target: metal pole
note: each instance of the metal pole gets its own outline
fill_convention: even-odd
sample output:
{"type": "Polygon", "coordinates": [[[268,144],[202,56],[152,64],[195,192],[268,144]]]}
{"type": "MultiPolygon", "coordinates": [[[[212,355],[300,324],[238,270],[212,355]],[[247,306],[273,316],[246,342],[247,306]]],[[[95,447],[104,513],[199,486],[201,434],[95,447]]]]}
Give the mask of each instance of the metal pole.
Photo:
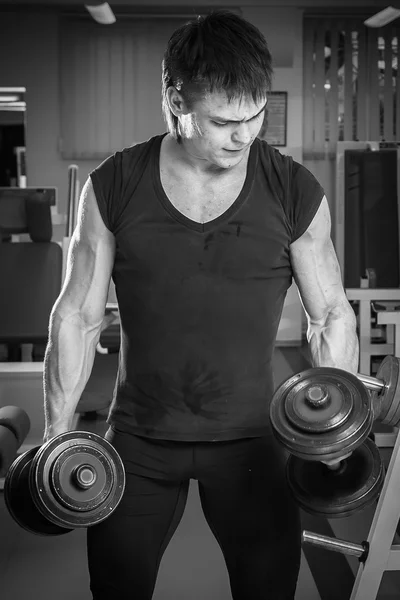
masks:
{"type": "Polygon", "coordinates": [[[373,391],[380,392],[386,387],[384,382],[376,378],[360,374],[357,374],[357,378],[370,390],[373,391]]]}
{"type": "Polygon", "coordinates": [[[368,555],[369,546],[367,542],[363,542],[362,544],[356,544],[342,540],[332,538],[304,530],[302,534],[302,541],[320,547],[333,551],[358,557],[360,561],[365,562],[368,555]]]}
{"type": "Polygon", "coordinates": [[[76,212],[77,202],[77,184],[78,166],[74,164],[70,164],[68,168],[68,197],[67,220],[67,224],[66,237],[69,238],[72,236],[73,231],[75,227],[76,212]]]}

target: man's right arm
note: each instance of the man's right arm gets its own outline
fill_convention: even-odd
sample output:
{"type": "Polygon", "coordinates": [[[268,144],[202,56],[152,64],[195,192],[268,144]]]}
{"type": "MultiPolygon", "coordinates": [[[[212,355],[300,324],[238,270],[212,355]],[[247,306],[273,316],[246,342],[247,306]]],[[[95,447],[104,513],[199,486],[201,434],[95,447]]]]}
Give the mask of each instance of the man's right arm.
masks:
{"type": "Polygon", "coordinates": [[[44,442],[70,429],[77,404],[89,378],[93,366],[97,342],[100,336],[115,255],[115,237],[105,226],[100,213],[90,177],[83,188],[79,204],[77,225],[73,234],[69,248],[65,280],[61,293],[52,310],[49,326],[49,337],[44,364],[44,399],[45,423],[44,442]]]}

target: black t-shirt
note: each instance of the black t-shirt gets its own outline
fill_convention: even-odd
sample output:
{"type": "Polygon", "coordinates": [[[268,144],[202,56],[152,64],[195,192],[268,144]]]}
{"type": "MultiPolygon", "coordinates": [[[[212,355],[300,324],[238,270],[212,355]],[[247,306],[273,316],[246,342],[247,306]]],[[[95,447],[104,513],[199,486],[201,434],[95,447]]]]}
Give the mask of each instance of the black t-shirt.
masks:
{"type": "Polygon", "coordinates": [[[117,380],[108,423],[121,430],[152,438],[188,441],[217,441],[264,435],[269,431],[269,405],[274,390],[272,364],[274,345],[286,293],[292,282],[292,272],[289,249],[291,243],[306,231],[317,211],[324,193],[320,185],[308,170],[259,139],[255,140],[250,150],[246,178],[239,196],[224,214],[210,222],[200,224],[181,214],[170,202],[161,185],[159,169],[161,135],[142,143],[115,153],[90,174],[101,215],[106,226],[116,237],[116,255],[113,273],[121,320],[121,345],[117,380]]]}

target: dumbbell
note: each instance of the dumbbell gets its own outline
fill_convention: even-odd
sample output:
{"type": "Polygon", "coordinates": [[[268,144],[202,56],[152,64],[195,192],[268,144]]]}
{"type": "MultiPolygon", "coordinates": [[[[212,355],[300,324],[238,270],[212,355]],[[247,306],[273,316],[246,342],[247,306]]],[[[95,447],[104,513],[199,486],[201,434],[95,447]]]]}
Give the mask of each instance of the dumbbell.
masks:
{"type": "Polygon", "coordinates": [[[275,392],[270,407],[271,424],[279,440],[291,453],[306,460],[334,460],[353,450],[367,438],[371,430],[373,421],[378,420],[386,425],[397,426],[400,422],[400,359],[393,356],[386,356],[381,364],[376,378],[359,374],[355,375],[343,370],[325,367],[311,368],[294,375],[282,383],[275,392]]]}
{"type": "Polygon", "coordinates": [[[30,421],[26,412],[20,408],[15,406],[5,406],[0,409],[0,477],[4,477],[6,473],[16,456],[19,449],[29,432],[30,428],[30,421]]]}
{"type": "Polygon", "coordinates": [[[348,516],[373,502],[381,491],[384,480],[384,468],[378,449],[369,437],[374,419],[378,419],[385,423],[394,425],[398,423],[400,396],[398,391],[399,360],[395,357],[385,357],[376,378],[353,374],[335,368],[314,368],[298,373],[284,382],[275,392],[270,407],[270,419],[276,437],[291,454],[287,463],[287,477],[290,488],[299,504],[313,514],[329,517],[339,517],[348,516]],[[332,467],[323,463],[339,459],[350,452],[349,457],[332,467]]]}
{"type": "Polygon", "coordinates": [[[108,441],[94,433],[82,431],[72,431],[56,436],[41,446],[35,447],[21,455],[13,462],[6,476],[4,487],[4,495],[7,508],[14,521],[31,533],[46,536],[62,535],[78,528],[86,528],[100,523],[112,514],[121,500],[125,489],[125,473],[122,461],[116,450],[108,441]]]}

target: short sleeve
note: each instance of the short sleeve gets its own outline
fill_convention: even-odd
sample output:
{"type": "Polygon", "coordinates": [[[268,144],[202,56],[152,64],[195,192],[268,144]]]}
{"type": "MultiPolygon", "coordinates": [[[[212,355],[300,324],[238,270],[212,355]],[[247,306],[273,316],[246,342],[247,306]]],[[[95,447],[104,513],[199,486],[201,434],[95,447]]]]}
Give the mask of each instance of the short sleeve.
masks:
{"type": "Polygon", "coordinates": [[[148,141],[125,148],[104,160],[99,166],[89,173],[92,182],[100,213],[106,227],[116,236],[123,219],[124,212],[134,194],[153,152],[157,150],[163,136],[154,136],[148,141]]]}
{"type": "Polygon", "coordinates": [[[112,232],[114,231],[115,215],[115,211],[122,185],[122,178],[120,164],[120,153],[116,153],[103,161],[99,166],[89,173],[92,183],[97,202],[101,216],[106,227],[112,232]]]}
{"type": "Polygon", "coordinates": [[[324,190],[313,174],[306,168],[293,160],[293,167],[290,185],[291,192],[290,213],[290,217],[292,228],[292,243],[302,236],[308,228],[316,214],[323,198],[325,194],[324,190]]]}

